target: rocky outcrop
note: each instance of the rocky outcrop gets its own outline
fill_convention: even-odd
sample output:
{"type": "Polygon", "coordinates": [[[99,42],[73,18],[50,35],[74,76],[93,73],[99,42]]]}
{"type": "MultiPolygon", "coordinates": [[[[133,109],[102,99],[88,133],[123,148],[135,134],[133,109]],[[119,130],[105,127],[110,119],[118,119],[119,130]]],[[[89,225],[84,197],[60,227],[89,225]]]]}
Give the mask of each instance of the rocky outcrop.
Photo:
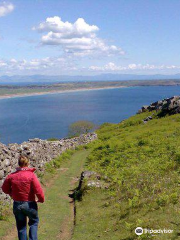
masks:
{"type": "Polygon", "coordinates": [[[90,133],[82,136],[69,139],[61,139],[58,141],[50,141],[38,139],[31,139],[28,141],[21,144],[13,144],[5,145],[0,142],[0,201],[8,198],[6,195],[2,193],[1,188],[2,184],[4,180],[7,175],[15,170],[17,166],[18,158],[21,153],[28,155],[30,160],[30,166],[35,168],[39,171],[43,171],[45,164],[61,154],[63,152],[68,149],[74,149],[78,146],[87,144],[93,140],[97,139],[97,135],[94,133],[90,133]]]}
{"type": "Polygon", "coordinates": [[[84,171],[81,173],[80,182],[79,180],[78,190],[82,189],[82,185],[84,180],[88,181],[86,183],[86,185],[89,187],[96,186],[94,187],[99,187],[101,186],[100,182],[101,178],[101,175],[96,173],[97,172],[91,171],[84,171]]]}
{"type": "Polygon", "coordinates": [[[174,97],[163,99],[163,100],[152,103],[148,106],[144,106],[137,112],[140,113],[148,111],[154,111],[152,110],[158,111],[163,115],[169,114],[170,115],[180,113],[180,96],[172,96],[174,97]]]}
{"type": "Polygon", "coordinates": [[[106,177],[103,177],[99,174],[93,171],[83,171],[80,176],[79,181],[78,187],[74,190],[73,194],[68,195],[73,198],[76,198],[80,193],[80,197],[81,197],[83,190],[89,188],[100,188],[107,189],[109,186],[109,184],[106,177]]]}
{"type": "Polygon", "coordinates": [[[149,116],[147,117],[142,121],[145,123],[146,123],[154,118],[151,117],[153,116],[149,116]]]}

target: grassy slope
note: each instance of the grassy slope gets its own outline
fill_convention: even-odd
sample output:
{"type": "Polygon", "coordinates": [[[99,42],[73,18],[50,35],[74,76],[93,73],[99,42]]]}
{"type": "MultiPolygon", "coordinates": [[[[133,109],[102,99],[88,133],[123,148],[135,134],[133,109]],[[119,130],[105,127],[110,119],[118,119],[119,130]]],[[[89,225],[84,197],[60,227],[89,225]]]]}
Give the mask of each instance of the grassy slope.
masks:
{"type": "Polygon", "coordinates": [[[95,189],[87,192],[84,196],[82,201],[76,203],[77,212],[76,215],[76,225],[72,239],[73,240],[94,240],[98,239],[109,240],[119,240],[122,235],[121,231],[117,223],[117,219],[119,216],[116,211],[113,204],[109,205],[108,202],[109,196],[106,190],[104,191],[99,189],[95,189]]]}
{"type": "Polygon", "coordinates": [[[106,239],[121,240],[119,239],[129,240],[138,238],[134,232],[135,229],[138,225],[144,228],[161,229],[170,229],[174,230],[174,234],[162,234],[154,237],[145,235],[138,237],[142,239],[179,239],[180,219],[179,187],[180,181],[179,175],[180,171],[180,115],[176,115],[159,119],[154,119],[146,124],[141,121],[150,113],[144,113],[133,117],[119,124],[104,124],[98,132],[99,140],[94,145],[88,161],[89,168],[95,171],[100,172],[103,176],[107,176],[111,185],[110,189],[106,193],[101,190],[89,190],[84,196],[82,202],[77,203],[77,223],[73,240],[82,240],[86,235],[86,240],[106,239]]]}

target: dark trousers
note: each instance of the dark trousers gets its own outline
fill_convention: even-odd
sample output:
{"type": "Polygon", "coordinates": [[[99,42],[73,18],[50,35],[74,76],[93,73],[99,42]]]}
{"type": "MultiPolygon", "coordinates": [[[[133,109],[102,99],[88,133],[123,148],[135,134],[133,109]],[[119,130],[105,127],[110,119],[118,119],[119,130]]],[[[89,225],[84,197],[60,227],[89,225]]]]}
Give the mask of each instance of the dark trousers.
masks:
{"type": "Polygon", "coordinates": [[[37,235],[39,219],[38,216],[38,210],[37,203],[35,202],[28,202],[14,201],[13,208],[13,212],[15,216],[18,235],[19,240],[27,240],[27,218],[29,219],[28,223],[29,227],[29,240],[36,240],[38,239],[37,235]]]}

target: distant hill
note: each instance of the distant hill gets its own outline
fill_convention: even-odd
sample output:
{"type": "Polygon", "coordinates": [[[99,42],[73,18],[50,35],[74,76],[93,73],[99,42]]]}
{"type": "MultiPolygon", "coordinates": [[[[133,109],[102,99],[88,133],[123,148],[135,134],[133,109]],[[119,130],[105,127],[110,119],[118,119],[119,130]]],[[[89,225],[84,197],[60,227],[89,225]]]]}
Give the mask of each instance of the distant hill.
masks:
{"type": "Polygon", "coordinates": [[[78,75],[74,76],[66,75],[51,76],[43,75],[34,75],[24,76],[19,75],[9,76],[0,76],[0,83],[48,83],[66,81],[112,81],[133,80],[175,80],[179,79],[180,81],[180,72],[179,74],[171,75],[163,75],[159,74],[153,75],[145,75],[125,74],[102,74],[91,76],[86,76],[78,75]]]}

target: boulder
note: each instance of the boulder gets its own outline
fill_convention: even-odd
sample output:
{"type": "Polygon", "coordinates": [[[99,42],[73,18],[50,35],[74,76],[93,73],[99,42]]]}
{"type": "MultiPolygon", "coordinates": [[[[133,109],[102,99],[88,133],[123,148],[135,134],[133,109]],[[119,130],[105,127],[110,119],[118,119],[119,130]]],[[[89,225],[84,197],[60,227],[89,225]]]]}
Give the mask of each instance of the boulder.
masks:
{"type": "Polygon", "coordinates": [[[4,177],[4,170],[0,170],[0,179],[1,181],[4,177]]]}
{"type": "Polygon", "coordinates": [[[170,114],[175,114],[180,113],[180,96],[173,96],[173,97],[165,99],[155,102],[152,103],[148,106],[143,106],[138,112],[138,113],[142,113],[143,112],[148,111],[150,112],[155,110],[156,111],[160,112],[163,116],[167,114],[172,115],[170,114]]]}
{"type": "Polygon", "coordinates": [[[8,167],[10,164],[10,160],[9,159],[5,159],[4,161],[5,167],[8,167]]]}

